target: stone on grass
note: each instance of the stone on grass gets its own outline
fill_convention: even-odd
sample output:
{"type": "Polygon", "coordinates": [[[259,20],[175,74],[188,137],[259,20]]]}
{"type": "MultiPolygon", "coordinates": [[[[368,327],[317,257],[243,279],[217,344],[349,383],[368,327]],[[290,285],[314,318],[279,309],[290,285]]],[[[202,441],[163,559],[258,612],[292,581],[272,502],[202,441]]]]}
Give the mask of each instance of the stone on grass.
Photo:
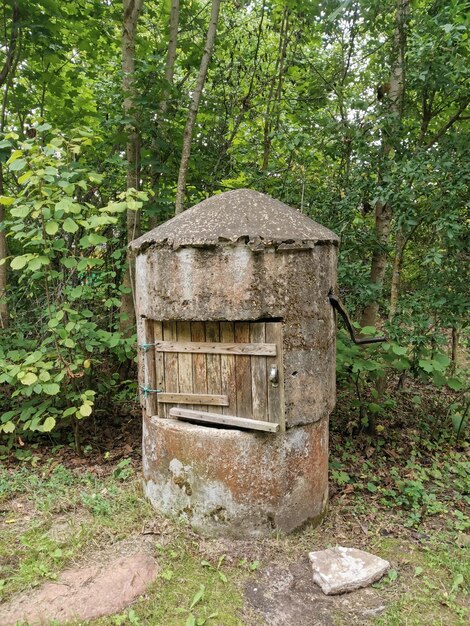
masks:
{"type": "Polygon", "coordinates": [[[0,625],[7,626],[26,623],[31,626],[55,621],[61,623],[73,620],[89,620],[120,612],[136,598],[144,593],[157,574],[157,565],[153,558],[146,554],[140,553],[113,561],[104,565],[93,565],[85,568],[64,570],[57,582],[47,582],[38,589],[14,598],[10,602],[0,606],[0,625]]]}
{"type": "Polygon", "coordinates": [[[309,553],[309,558],[314,572],[313,577],[314,582],[321,587],[322,591],[328,595],[344,593],[368,586],[381,578],[390,567],[390,562],[362,550],[338,546],[334,548],[309,553]]]}

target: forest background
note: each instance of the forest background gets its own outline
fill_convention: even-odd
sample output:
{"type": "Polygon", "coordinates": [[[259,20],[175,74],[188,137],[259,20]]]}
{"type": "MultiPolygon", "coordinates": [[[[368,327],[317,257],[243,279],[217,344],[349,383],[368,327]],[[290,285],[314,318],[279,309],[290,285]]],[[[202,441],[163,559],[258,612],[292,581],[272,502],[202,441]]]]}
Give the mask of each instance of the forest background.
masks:
{"type": "MultiPolygon", "coordinates": [[[[423,392],[443,398],[437,424],[428,416],[430,428],[462,435],[469,408],[465,355],[470,301],[468,183],[470,178],[469,143],[469,4],[462,0],[201,1],[83,0],[14,0],[2,2],[0,150],[0,428],[5,453],[29,441],[70,434],[80,450],[80,425],[90,416],[124,411],[136,395],[134,319],[127,242],[211,194],[242,187],[257,189],[296,207],[341,236],[339,280],[342,296],[365,335],[385,330],[388,342],[365,350],[353,345],[341,331],[338,338],[338,375],[341,388],[348,389],[349,432],[366,431],[375,438],[387,427],[387,416],[413,380],[412,405],[418,412],[423,392]]],[[[411,427],[417,415],[411,410],[407,418],[411,427]]]]}

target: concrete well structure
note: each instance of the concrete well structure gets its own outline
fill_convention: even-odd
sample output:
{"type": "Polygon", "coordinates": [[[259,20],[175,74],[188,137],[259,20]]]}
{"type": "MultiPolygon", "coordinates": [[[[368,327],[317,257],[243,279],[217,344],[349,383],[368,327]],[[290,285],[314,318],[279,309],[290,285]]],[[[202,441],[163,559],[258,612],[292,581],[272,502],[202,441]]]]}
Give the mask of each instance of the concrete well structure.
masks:
{"type": "Polygon", "coordinates": [[[139,381],[144,412],[143,455],[145,493],[158,510],[170,516],[182,516],[202,534],[242,537],[266,536],[277,530],[287,533],[309,522],[319,521],[326,510],[328,495],[328,420],[335,403],[335,316],[327,295],[335,287],[338,236],[296,210],[261,193],[242,189],[213,196],[134,241],[131,245],[136,257],[136,299],[139,352],[139,381]]]}

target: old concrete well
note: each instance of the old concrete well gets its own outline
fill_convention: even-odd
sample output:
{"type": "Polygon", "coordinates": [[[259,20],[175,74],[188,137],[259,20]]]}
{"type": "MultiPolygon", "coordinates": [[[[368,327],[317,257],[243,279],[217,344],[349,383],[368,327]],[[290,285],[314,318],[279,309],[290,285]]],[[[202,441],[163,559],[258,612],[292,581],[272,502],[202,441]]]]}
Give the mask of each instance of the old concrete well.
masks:
{"type": "Polygon", "coordinates": [[[335,287],[338,236],[291,207],[258,192],[241,189],[211,197],[134,241],[131,245],[136,257],[136,296],[139,354],[139,381],[144,416],[143,445],[144,489],[156,509],[167,515],[183,517],[200,533],[244,538],[270,535],[273,531],[289,532],[309,522],[319,521],[327,508],[328,420],[335,403],[335,316],[327,295],[335,287]]]}

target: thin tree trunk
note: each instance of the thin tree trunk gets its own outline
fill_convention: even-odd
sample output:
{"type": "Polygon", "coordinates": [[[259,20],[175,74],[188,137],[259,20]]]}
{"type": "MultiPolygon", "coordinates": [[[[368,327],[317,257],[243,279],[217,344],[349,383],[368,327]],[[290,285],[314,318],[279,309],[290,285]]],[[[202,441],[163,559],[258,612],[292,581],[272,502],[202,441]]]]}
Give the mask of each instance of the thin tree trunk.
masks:
{"type": "MultiPolygon", "coordinates": [[[[4,91],[2,99],[2,103],[0,119],[0,133],[4,132],[6,117],[6,109],[9,89],[11,85],[21,54],[21,49],[22,33],[19,22],[20,18],[20,14],[18,2],[14,2],[12,9],[12,18],[10,39],[5,59],[4,64],[0,71],[0,87],[4,85],[4,91]]],[[[8,282],[6,258],[8,257],[8,250],[5,226],[5,206],[0,204],[0,261],[4,261],[0,266],[0,329],[6,329],[9,325],[9,310],[7,298],[7,290],[8,282]]],[[[0,162],[0,195],[4,195],[3,165],[0,162]]]]}
{"type": "Polygon", "coordinates": [[[460,333],[458,328],[454,326],[452,329],[452,337],[451,352],[452,370],[455,370],[458,364],[459,348],[460,333]]]}
{"type": "MultiPolygon", "coordinates": [[[[9,314],[8,303],[6,298],[7,280],[7,268],[5,260],[0,266],[0,329],[6,329],[9,325],[9,314]]],[[[4,206],[0,203],[0,260],[6,259],[8,255],[5,227],[4,226],[5,215],[4,206]]],[[[3,172],[3,167],[0,162],[0,195],[4,195],[3,172]]]]}
{"type": "MultiPolygon", "coordinates": [[[[140,138],[135,117],[135,39],[138,19],[144,0],[123,0],[123,10],[124,8],[122,39],[122,87],[124,95],[123,106],[126,125],[127,141],[126,145],[127,175],[126,185],[127,189],[138,189],[140,184],[140,138]]],[[[132,291],[133,287],[131,258],[128,253],[126,272],[124,276],[123,285],[124,291],[121,302],[120,315],[120,329],[123,334],[131,335],[135,319],[135,314],[132,291]]],[[[140,227],[138,211],[128,211],[126,233],[127,243],[139,235],[140,227]]]]}
{"type": "Polygon", "coordinates": [[[226,156],[237,134],[239,128],[247,112],[252,108],[252,104],[251,100],[253,92],[254,82],[258,65],[258,59],[265,14],[265,0],[263,0],[261,7],[261,12],[256,45],[253,57],[253,71],[251,75],[250,82],[246,95],[241,99],[240,113],[236,116],[231,133],[220,150],[216,161],[211,173],[211,183],[209,188],[212,192],[215,186],[214,181],[222,161],[226,156]]]}
{"type": "MultiPolygon", "coordinates": [[[[394,123],[390,125],[389,135],[384,137],[383,148],[384,161],[386,162],[400,131],[400,125],[403,109],[405,86],[405,62],[406,28],[410,0],[397,0],[392,64],[389,95],[391,113],[394,117],[394,123]]],[[[370,282],[374,287],[374,300],[365,307],[361,319],[361,327],[374,326],[377,318],[379,306],[378,300],[383,287],[385,273],[389,258],[388,243],[393,212],[391,205],[377,202],[375,208],[375,223],[376,245],[372,256],[370,282]]]]}
{"type": "Polygon", "coordinates": [[[395,255],[392,275],[391,284],[390,304],[389,313],[389,320],[391,321],[395,316],[397,310],[400,287],[401,275],[404,253],[406,240],[401,229],[397,232],[395,250],[395,255]]]}
{"type": "MultiPolygon", "coordinates": [[[[158,108],[158,114],[157,125],[160,124],[168,109],[170,90],[173,86],[174,70],[176,58],[178,36],[180,0],[171,0],[169,27],[169,33],[164,75],[165,83],[162,94],[162,98],[158,108]]],[[[162,174],[159,168],[155,168],[152,178],[152,183],[154,188],[155,200],[157,200],[159,195],[159,188],[162,174]]],[[[150,228],[155,228],[158,224],[158,216],[151,216],[149,222],[150,228]]],[[[158,153],[158,149],[154,143],[153,148],[154,153],[158,153]]],[[[158,164],[162,162],[161,154],[159,155],[158,164]]]]}
{"type": "Polygon", "coordinates": [[[273,126],[273,120],[274,100],[277,102],[280,98],[282,93],[282,85],[284,69],[284,63],[287,50],[288,36],[288,26],[289,10],[286,6],[284,10],[281,24],[279,40],[278,53],[273,77],[272,78],[267,101],[263,134],[263,157],[261,167],[262,171],[266,171],[268,167],[272,141],[271,133],[273,126]],[[276,89],[276,98],[274,98],[276,89]]]}
{"type": "Polygon", "coordinates": [[[211,16],[206,39],[204,51],[201,62],[195,89],[192,96],[185,128],[183,138],[183,145],[177,185],[175,204],[175,214],[181,213],[184,209],[184,200],[186,185],[186,181],[191,149],[192,134],[206,77],[215,39],[220,8],[220,0],[212,0],[211,16]]]}
{"type": "Polygon", "coordinates": [[[160,117],[166,113],[168,106],[169,87],[173,86],[174,69],[176,58],[179,18],[179,10],[180,0],[171,0],[169,31],[169,40],[165,64],[165,73],[164,71],[165,84],[159,108],[160,117]]]}

